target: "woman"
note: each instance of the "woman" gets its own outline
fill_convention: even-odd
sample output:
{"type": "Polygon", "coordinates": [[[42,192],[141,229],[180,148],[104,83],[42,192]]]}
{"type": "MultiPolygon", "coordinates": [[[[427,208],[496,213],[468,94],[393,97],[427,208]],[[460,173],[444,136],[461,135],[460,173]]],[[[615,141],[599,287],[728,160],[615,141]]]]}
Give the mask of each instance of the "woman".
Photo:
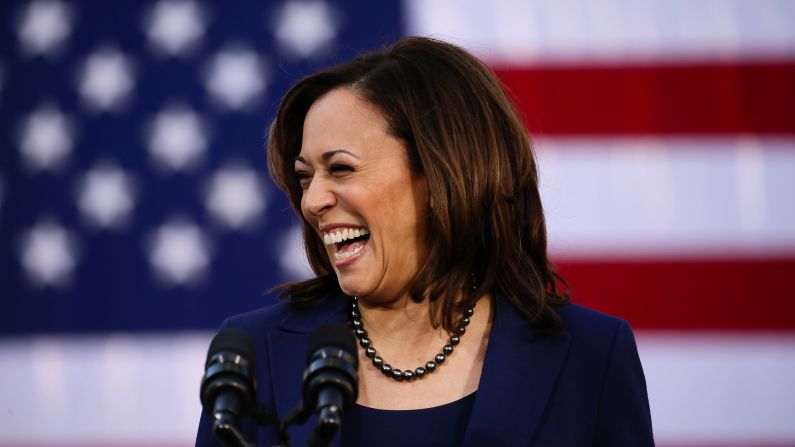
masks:
{"type": "MultiPolygon", "coordinates": [[[[317,277],[282,287],[287,302],[229,319],[225,323],[251,332],[258,351],[258,400],[283,415],[300,399],[307,335],[321,323],[349,321],[360,342],[359,394],[356,405],[347,411],[337,442],[343,445],[601,445],[640,446],[653,445],[646,387],[632,332],[626,322],[569,303],[546,253],[546,233],[533,151],[521,122],[493,74],[473,56],[452,44],[417,37],[403,39],[384,51],[366,54],[303,79],[286,94],[271,129],[268,150],[270,172],[302,217],[307,256],[317,277]]],[[[248,434],[261,445],[272,444],[274,430],[261,428],[248,434]]],[[[292,431],[293,445],[304,445],[309,426],[292,431]]],[[[205,414],[197,443],[212,442],[205,414]]]]}

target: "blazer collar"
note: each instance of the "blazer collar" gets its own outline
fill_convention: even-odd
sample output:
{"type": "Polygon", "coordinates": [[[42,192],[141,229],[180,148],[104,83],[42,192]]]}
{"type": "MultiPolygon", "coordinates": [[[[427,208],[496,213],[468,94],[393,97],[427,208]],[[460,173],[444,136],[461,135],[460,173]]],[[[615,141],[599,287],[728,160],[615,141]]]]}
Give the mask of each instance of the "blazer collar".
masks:
{"type": "Polygon", "coordinates": [[[308,335],[319,325],[332,322],[347,323],[348,311],[351,310],[351,298],[341,293],[327,299],[323,299],[312,303],[305,309],[288,312],[286,316],[279,324],[280,329],[288,332],[308,335]]]}
{"type": "MultiPolygon", "coordinates": [[[[521,439],[530,442],[541,418],[568,350],[569,336],[565,333],[552,337],[537,337],[527,322],[507,299],[497,295],[494,306],[494,316],[479,386],[464,441],[465,446],[492,445],[510,445],[521,439]]],[[[273,379],[273,393],[278,414],[283,417],[302,399],[302,380],[309,334],[318,325],[329,322],[346,323],[351,300],[342,294],[319,302],[308,311],[289,312],[279,326],[282,331],[272,332],[268,335],[269,357],[273,379]]],[[[305,445],[314,423],[312,419],[304,425],[291,428],[291,445],[305,445]]],[[[331,445],[339,446],[339,435],[331,445]]]]}

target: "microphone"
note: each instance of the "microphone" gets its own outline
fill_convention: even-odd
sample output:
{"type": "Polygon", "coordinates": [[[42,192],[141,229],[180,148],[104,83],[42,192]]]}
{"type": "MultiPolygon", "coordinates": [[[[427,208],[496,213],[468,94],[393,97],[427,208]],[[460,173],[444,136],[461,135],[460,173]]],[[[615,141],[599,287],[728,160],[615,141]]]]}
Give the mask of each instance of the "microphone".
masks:
{"type": "Polygon", "coordinates": [[[320,326],[310,336],[306,367],[303,380],[303,407],[318,414],[316,426],[309,440],[309,446],[328,445],[341,425],[342,413],[357,400],[358,384],[357,380],[358,362],[356,342],[349,329],[343,324],[333,323],[320,326]]]}
{"type": "Polygon", "coordinates": [[[249,444],[236,426],[240,417],[249,413],[255,406],[255,389],[254,372],[255,346],[248,334],[240,329],[232,328],[224,328],[212,340],[208,351],[204,374],[200,389],[200,397],[204,410],[213,416],[212,430],[215,437],[225,446],[244,446],[249,444]]]}

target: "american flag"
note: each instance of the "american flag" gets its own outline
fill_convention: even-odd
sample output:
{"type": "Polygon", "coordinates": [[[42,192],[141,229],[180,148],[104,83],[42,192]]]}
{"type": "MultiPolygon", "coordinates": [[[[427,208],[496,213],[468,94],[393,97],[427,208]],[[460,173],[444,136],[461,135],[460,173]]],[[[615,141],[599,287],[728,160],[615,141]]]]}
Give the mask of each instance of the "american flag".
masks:
{"type": "Polygon", "coordinates": [[[660,446],[795,445],[795,162],[795,1],[600,0],[556,1],[467,0],[347,1],[304,0],[211,2],[194,0],[108,1],[32,0],[0,3],[0,297],[0,446],[133,445],[191,445],[199,418],[198,387],[209,337],[224,317],[273,302],[263,293],[277,282],[309,275],[300,247],[299,221],[265,173],[264,137],[278,101],[290,85],[308,73],[410,34],[428,35],[460,43],[485,60],[497,72],[522,113],[538,153],[552,256],[569,282],[576,302],[625,318],[635,327],[649,388],[655,436],[660,446]]]}

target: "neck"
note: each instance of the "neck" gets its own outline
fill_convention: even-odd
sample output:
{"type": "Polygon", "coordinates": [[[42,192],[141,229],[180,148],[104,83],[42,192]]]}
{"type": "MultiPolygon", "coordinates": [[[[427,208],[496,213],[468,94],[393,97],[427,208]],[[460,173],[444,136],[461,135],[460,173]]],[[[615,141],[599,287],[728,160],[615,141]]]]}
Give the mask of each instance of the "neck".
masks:
{"type": "Polygon", "coordinates": [[[421,341],[426,342],[436,337],[444,341],[446,334],[442,328],[433,328],[430,319],[430,305],[427,300],[417,303],[406,296],[401,299],[392,301],[386,304],[380,303],[371,303],[364,299],[359,298],[359,305],[363,323],[371,339],[378,340],[378,343],[401,344],[409,345],[421,341]]]}
{"type": "Polygon", "coordinates": [[[462,313],[463,321],[448,334],[442,327],[434,328],[429,319],[430,306],[426,300],[418,304],[407,299],[402,306],[375,306],[359,298],[353,306],[353,324],[356,328],[357,336],[365,349],[360,352],[360,361],[367,363],[371,357],[376,368],[372,372],[388,375],[390,379],[411,381],[432,373],[458,348],[459,352],[469,352],[469,357],[480,352],[490,327],[490,297],[485,297],[475,305],[481,312],[476,312],[474,308],[469,308],[462,313]],[[474,345],[468,341],[463,344],[462,339],[465,332],[473,334],[474,345]]]}
{"type": "MultiPolygon", "coordinates": [[[[394,365],[421,364],[435,356],[443,345],[448,343],[450,335],[442,326],[434,328],[430,319],[430,305],[427,299],[417,304],[407,296],[400,300],[396,300],[387,304],[369,302],[365,299],[358,300],[362,324],[378,354],[394,365]]],[[[467,334],[486,334],[489,328],[491,315],[491,297],[487,295],[483,297],[476,303],[470,325],[467,330],[467,334]]]]}

